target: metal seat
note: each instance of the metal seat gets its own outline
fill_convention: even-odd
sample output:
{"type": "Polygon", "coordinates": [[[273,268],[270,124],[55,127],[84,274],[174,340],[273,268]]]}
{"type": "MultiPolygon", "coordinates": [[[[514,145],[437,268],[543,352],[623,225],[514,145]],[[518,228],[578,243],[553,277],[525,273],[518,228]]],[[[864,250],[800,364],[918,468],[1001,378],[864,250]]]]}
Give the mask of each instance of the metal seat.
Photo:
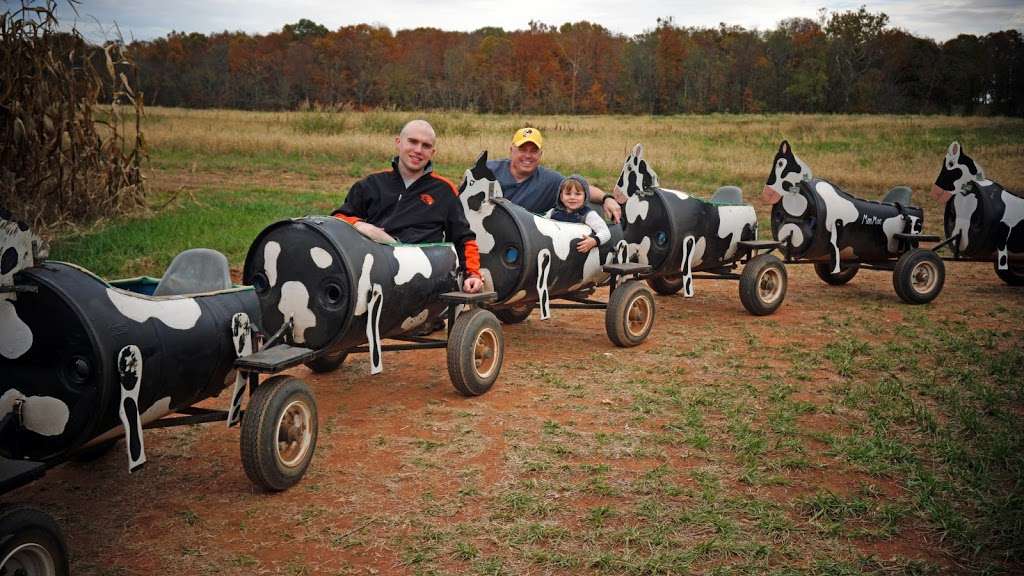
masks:
{"type": "Polygon", "coordinates": [[[733,186],[722,186],[717,189],[711,198],[711,203],[724,204],[743,204],[742,191],[739,187],[733,186]]]}
{"type": "Polygon", "coordinates": [[[183,251],[174,258],[154,291],[154,296],[171,296],[219,291],[232,287],[230,276],[228,260],[222,253],[211,249],[197,248],[183,251]]]}
{"type": "Polygon", "coordinates": [[[912,193],[912,189],[905,186],[897,186],[888,191],[883,198],[881,202],[893,204],[897,203],[904,206],[909,206],[911,201],[912,193]]]}

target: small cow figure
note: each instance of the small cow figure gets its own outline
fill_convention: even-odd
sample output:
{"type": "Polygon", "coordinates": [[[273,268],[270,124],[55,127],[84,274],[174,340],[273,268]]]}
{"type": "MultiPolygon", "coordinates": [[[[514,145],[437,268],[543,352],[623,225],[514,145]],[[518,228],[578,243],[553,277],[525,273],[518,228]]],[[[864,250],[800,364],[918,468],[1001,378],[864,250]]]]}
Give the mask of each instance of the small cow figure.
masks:
{"type": "Polygon", "coordinates": [[[938,201],[946,204],[945,231],[947,238],[955,238],[954,255],[986,259],[994,257],[997,273],[1011,284],[1017,284],[1006,278],[1016,278],[1024,284],[1024,264],[1011,265],[1011,257],[1018,260],[1024,257],[1024,197],[1005,189],[997,183],[987,179],[981,166],[965,154],[962,146],[955,141],[950,144],[932,189],[933,195],[938,201]]]}

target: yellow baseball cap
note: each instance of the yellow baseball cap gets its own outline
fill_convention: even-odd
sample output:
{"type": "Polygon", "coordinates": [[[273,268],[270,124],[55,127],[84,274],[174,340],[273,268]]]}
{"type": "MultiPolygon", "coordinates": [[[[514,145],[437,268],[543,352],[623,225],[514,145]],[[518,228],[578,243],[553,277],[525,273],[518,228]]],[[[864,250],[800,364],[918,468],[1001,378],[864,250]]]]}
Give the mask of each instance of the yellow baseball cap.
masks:
{"type": "Polygon", "coordinates": [[[512,145],[518,148],[527,142],[533,142],[539,149],[543,149],[543,138],[541,133],[537,128],[527,127],[518,130],[514,135],[512,141],[512,145]]]}

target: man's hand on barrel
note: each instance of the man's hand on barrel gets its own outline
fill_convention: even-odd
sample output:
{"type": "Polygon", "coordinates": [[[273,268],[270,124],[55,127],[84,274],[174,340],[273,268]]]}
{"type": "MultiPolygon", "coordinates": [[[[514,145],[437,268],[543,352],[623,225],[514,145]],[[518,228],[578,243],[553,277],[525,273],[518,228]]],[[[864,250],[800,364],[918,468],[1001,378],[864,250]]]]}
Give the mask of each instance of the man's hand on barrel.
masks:
{"type": "Polygon", "coordinates": [[[382,229],[375,225],[363,221],[359,221],[354,224],[355,229],[368,238],[379,243],[393,243],[397,241],[382,229]]]}

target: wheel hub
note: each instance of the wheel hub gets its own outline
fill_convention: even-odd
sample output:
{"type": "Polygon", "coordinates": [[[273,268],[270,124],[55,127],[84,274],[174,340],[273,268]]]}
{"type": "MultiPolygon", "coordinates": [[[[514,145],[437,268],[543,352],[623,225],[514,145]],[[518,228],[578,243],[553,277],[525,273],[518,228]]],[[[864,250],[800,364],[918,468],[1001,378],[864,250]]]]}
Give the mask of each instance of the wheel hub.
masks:
{"type": "Polygon", "coordinates": [[[926,293],[931,291],[934,287],[938,277],[937,271],[931,262],[920,262],[913,269],[911,275],[912,284],[915,290],[920,293],[926,293]]]}
{"type": "Polygon", "coordinates": [[[0,565],[3,574],[9,574],[13,576],[43,576],[56,574],[56,563],[45,547],[35,543],[25,543],[11,551],[0,565]]]}
{"type": "Polygon", "coordinates": [[[497,358],[498,338],[493,329],[488,328],[481,331],[478,335],[474,344],[473,354],[475,370],[481,379],[485,379],[489,378],[497,367],[497,358]]]}
{"type": "Polygon", "coordinates": [[[282,464],[288,467],[298,466],[304,459],[305,455],[310,448],[312,436],[311,415],[309,408],[303,401],[293,401],[284,409],[278,424],[277,451],[278,457],[282,464]]]}
{"type": "Polygon", "coordinates": [[[769,303],[773,302],[780,296],[782,288],[782,282],[778,271],[769,267],[762,274],[758,283],[758,292],[760,299],[764,302],[769,303]]]}
{"type": "Polygon", "coordinates": [[[625,327],[629,332],[631,336],[639,336],[643,334],[651,320],[651,310],[649,302],[645,298],[639,297],[634,299],[627,310],[625,327]]]}

